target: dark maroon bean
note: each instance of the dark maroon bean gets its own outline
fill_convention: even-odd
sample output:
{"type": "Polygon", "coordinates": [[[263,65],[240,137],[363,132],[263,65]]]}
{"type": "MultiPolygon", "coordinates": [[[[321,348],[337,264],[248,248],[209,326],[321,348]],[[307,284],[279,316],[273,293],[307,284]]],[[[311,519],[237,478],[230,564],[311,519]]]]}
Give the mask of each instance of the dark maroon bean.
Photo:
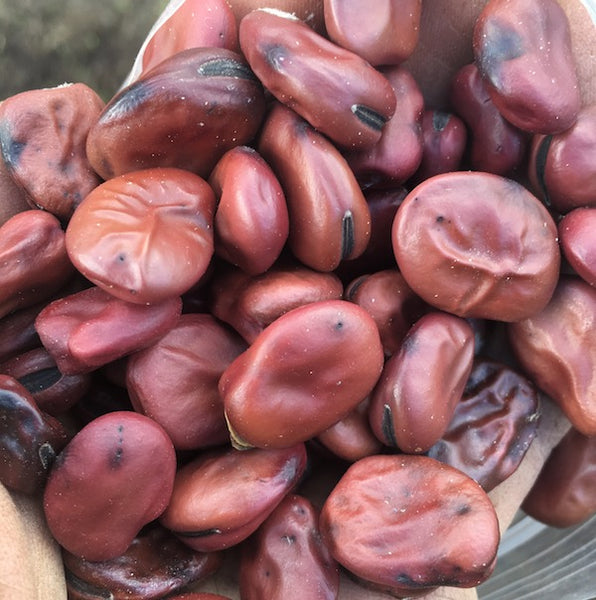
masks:
{"type": "Polygon", "coordinates": [[[224,416],[224,408],[218,390],[219,379],[226,368],[246,347],[245,341],[223,326],[209,314],[184,314],[167,334],[151,346],[129,357],[126,372],[126,382],[131,401],[137,411],[148,416],[158,422],[168,434],[177,450],[186,450],[221,444],[230,440],[224,416]]]}
{"type": "Polygon", "coordinates": [[[239,581],[240,593],[243,600],[286,600],[294,595],[299,589],[302,600],[336,600],[339,592],[339,568],[322,541],[318,526],[319,513],[307,498],[293,494],[285,497],[254,534],[243,543],[239,572],[239,581]]]}
{"type": "Polygon", "coordinates": [[[288,205],[290,221],[289,246],[295,257],[307,266],[319,271],[332,271],[344,260],[358,257],[366,248],[370,235],[370,211],[354,175],[345,159],[330,141],[311,127],[293,111],[281,104],[275,104],[264,123],[259,144],[259,151],[272,167],[284,189],[288,205]]]}
{"type": "Polygon", "coordinates": [[[81,429],[58,456],[50,473],[44,492],[44,511],[50,531],[59,544],[69,552],[90,561],[100,561],[112,559],[124,553],[144,526],[161,515],[170,500],[176,468],[176,456],[172,443],[163,429],[151,419],[133,412],[119,410],[99,417],[81,429]]]}
{"type": "Polygon", "coordinates": [[[576,429],[587,436],[596,435],[596,406],[593,400],[596,389],[596,346],[593,327],[596,317],[596,289],[579,278],[562,276],[550,302],[542,311],[517,323],[508,324],[508,331],[511,345],[519,362],[535,383],[559,405],[576,429]]]}
{"type": "Polygon", "coordinates": [[[188,291],[205,273],[213,255],[213,222],[215,207],[214,192],[204,179],[187,171],[170,168],[158,168],[139,171],[120,176],[103,183],[92,191],[80,205],[70,221],[65,235],[68,254],[73,263],[85,277],[111,294],[129,302],[148,304],[164,301],[188,291]]]}
{"type": "Polygon", "coordinates": [[[377,0],[374,5],[362,0],[324,0],[324,17],[327,36],[337,44],[356,53],[373,65],[385,65],[400,64],[412,54],[418,42],[419,28],[421,13],[421,0],[377,0]]]}
{"type": "Polygon", "coordinates": [[[79,429],[101,415],[111,412],[120,411],[130,411],[134,410],[131,403],[126,389],[109,382],[102,376],[100,372],[96,372],[92,374],[93,383],[90,389],[85,395],[73,408],[70,414],[77,425],[79,429]]]}
{"type": "Polygon", "coordinates": [[[265,111],[265,100],[262,87],[240,54],[221,48],[203,48],[186,49],[163,61],[143,77],[122,90],[106,105],[95,125],[91,128],[87,141],[87,154],[94,169],[105,179],[141,169],[160,167],[175,167],[194,172],[205,178],[223,154],[232,147],[249,142],[257,132],[265,111]]]}
{"type": "Polygon", "coordinates": [[[222,556],[217,553],[202,553],[191,550],[168,531],[157,524],[151,524],[146,531],[141,531],[123,554],[110,560],[94,562],[86,560],[66,551],[62,552],[69,600],[151,600],[159,600],[181,589],[190,584],[198,582],[215,573],[222,564],[222,556]]]}
{"type": "Polygon", "coordinates": [[[264,330],[246,351],[233,361],[223,374],[219,385],[233,444],[240,448],[248,446],[279,448],[287,447],[316,436],[347,415],[371,392],[381,372],[383,361],[383,352],[376,324],[364,309],[352,303],[341,300],[330,300],[311,303],[294,309],[281,316],[264,330]]]}
{"type": "Polygon", "coordinates": [[[427,451],[445,432],[462,394],[472,367],[474,348],[474,332],[466,320],[449,314],[433,311],[422,316],[409,330],[398,352],[388,359],[372,396],[369,412],[371,427],[379,439],[387,446],[396,446],[406,453],[421,453],[427,451]]]}
{"type": "Polygon", "coordinates": [[[240,46],[250,66],[266,88],[278,100],[295,111],[313,127],[342,147],[353,148],[370,146],[379,140],[385,124],[395,111],[397,100],[390,84],[384,76],[358,55],[336,45],[290,14],[263,10],[253,10],[241,20],[239,28],[240,46]]]}
{"type": "Polygon", "coordinates": [[[414,188],[400,206],[393,224],[392,240],[398,267],[412,290],[434,307],[461,316],[507,321],[521,320],[542,310],[551,298],[558,279],[560,259],[556,225],[545,207],[521,185],[512,180],[491,174],[475,172],[455,172],[435,176],[414,188]]]}
{"type": "Polygon", "coordinates": [[[537,390],[530,380],[498,362],[479,359],[475,363],[461,400],[457,405],[448,427],[442,437],[428,452],[429,456],[457,468],[474,479],[488,492],[507,478],[516,470],[536,435],[540,412],[540,404],[537,390]]]}
{"type": "Polygon", "coordinates": [[[215,193],[218,201],[214,224],[215,230],[215,253],[253,276],[269,269],[279,256],[287,240],[289,229],[289,218],[284,194],[279,182],[269,166],[254,149],[244,146],[237,146],[225,154],[216,165],[209,178],[209,182],[215,193]]]}
{"type": "Polygon", "coordinates": [[[280,266],[271,268],[260,276],[251,277],[238,270],[220,270],[211,287],[212,300],[210,309],[216,317],[232,326],[248,343],[252,343],[261,332],[276,319],[292,309],[313,302],[327,300],[338,300],[342,298],[343,286],[334,273],[322,273],[300,266],[280,266]]]}
{"type": "Polygon", "coordinates": [[[591,285],[596,287],[596,238],[594,234],[596,227],[596,207],[575,208],[560,220],[558,226],[559,238],[563,255],[574,270],[582,279],[591,285]]]}
{"type": "Polygon", "coordinates": [[[0,381],[0,467],[0,482],[11,489],[28,494],[33,494],[42,491],[49,471],[57,453],[61,451],[68,441],[67,433],[61,423],[39,409],[31,395],[17,380],[8,375],[0,374],[0,381]]]}
{"type": "Polygon", "coordinates": [[[4,362],[22,353],[37,348],[41,343],[35,327],[35,320],[45,304],[41,303],[14,312],[0,319],[0,361],[4,362]]]}
{"type": "Polygon", "coordinates": [[[551,453],[544,465],[537,479],[522,505],[524,512],[539,521],[553,527],[564,528],[582,523],[596,513],[596,437],[585,436],[572,428],[551,453]]]}
{"type": "Polygon", "coordinates": [[[494,173],[500,175],[509,175],[519,167],[524,159],[527,142],[527,135],[505,120],[491,99],[486,82],[482,77],[477,66],[473,63],[464,66],[455,74],[450,91],[450,100],[455,111],[462,118],[469,128],[469,161],[472,169],[494,173]]]}
{"type": "Polygon", "coordinates": [[[86,157],[86,141],[89,131],[96,121],[105,104],[94,91],[81,82],[57,87],[22,92],[4,100],[0,106],[0,147],[3,161],[19,186],[24,189],[31,207],[45,209],[64,221],[68,220],[79,203],[100,181],[86,157]]]}
{"type": "Polygon", "coordinates": [[[174,532],[183,542],[195,550],[207,552],[219,550],[238,544],[252,534],[282,500],[297,484],[305,471],[307,456],[303,443],[288,448],[268,450],[255,449],[244,451],[226,449],[203,454],[178,470],[170,503],[160,519],[163,525],[174,532]]]}
{"type": "Polygon", "coordinates": [[[134,304],[118,299],[97,287],[90,288],[54,301],[40,312],[34,324],[43,344],[55,361],[61,372],[68,375],[92,371],[116,359],[148,346],[167,333],[176,323],[181,311],[181,298],[172,298],[158,304],[150,305],[134,304]]]}
{"type": "Polygon", "coordinates": [[[473,40],[475,60],[485,80],[494,103],[505,118],[514,125],[525,131],[545,133],[557,133],[568,129],[575,121],[580,108],[580,92],[572,50],[569,26],[566,14],[556,0],[489,0],[476,21],[473,40]]]}
{"type": "Polygon", "coordinates": [[[321,532],[335,559],[361,581],[398,597],[411,597],[427,593],[438,586],[474,587],[486,579],[494,568],[499,538],[498,520],[490,499],[478,484],[456,469],[424,456],[402,455],[380,455],[365,458],[350,466],[326,500],[321,513],[320,526],[321,532]]]}

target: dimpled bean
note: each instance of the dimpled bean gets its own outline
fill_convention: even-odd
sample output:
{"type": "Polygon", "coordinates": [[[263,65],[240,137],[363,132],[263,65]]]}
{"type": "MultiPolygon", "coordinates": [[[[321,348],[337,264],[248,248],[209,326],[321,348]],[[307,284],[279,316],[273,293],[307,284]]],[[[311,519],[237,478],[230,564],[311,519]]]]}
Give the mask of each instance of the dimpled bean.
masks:
{"type": "Polygon", "coordinates": [[[259,152],[272,167],[284,189],[288,206],[290,225],[288,244],[295,257],[308,267],[322,271],[332,271],[344,260],[356,258],[365,250],[370,236],[370,211],[354,175],[345,159],[331,142],[290,109],[278,103],[272,108],[263,126],[259,143],[259,152]]]}
{"type": "Polygon", "coordinates": [[[176,467],[176,455],[171,442],[164,430],[148,417],[127,411],[117,411],[99,417],[81,429],[58,456],[51,471],[44,493],[44,511],[50,531],[59,544],[71,553],[91,561],[109,560],[124,553],[143,526],[157,518],[166,508],[172,492],[176,467]]]}
{"type": "Polygon", "coordinates": [[[88,133],[104,107],[104,103],[92,89],[80,82],[56,87],[25,91],[4,100],[0,106],[0,147],[2,158],[14,180],[24,189],[31,207],[46,209],[63,221],[67,221],[83,198],[100,182],[86,155],[86,141],[88,133]]]}
{"type": "Polygon", "coordinates": [[[520,364],[536,384],[557,403],[577,430],[587,436],[596,435],[596,405],[593,399],[596,392],[596,345],[594,341],[594,324],[596,320],[596,290],[580,278],[562,276],[551,301],[543,310],[529,318],[508,325],[508,332],[511,345],[520,364]]]}
{"type": "Polygon", "coordinates": [[[536,435],[540,412],[540,400],[537,390],[530,380],[502,364],[489,360],[477,359],[465,387],[461,401],[457,403],[449,424],[441,439],[428,450],[429,456],[457,468],[474,479],[488,492],[511,475],[518,467],[536,435]]]}
{"type": "Polygon", "coordinates": [[[308,439],[320,433],[344,417],[371,392],[381,372],[383,361],[383,352],[378,330],[373,320],[364,309],[352,303],[341,300],[331,300],[307,304],[285,313],[265,329],[245,352],[240,355],[224,372],[220,381],[220,389],[233,443],[239,447],[249,446],[283,448],[308,439]]]}
{"type": "Polygon", "coordinates": [[[203,178],[182,169],[157,168],[133,172],[107,181],[93,190],[79,206],[68,225],[65,236],[68,254],[73,263],[85,277],[111,294],[125,301],[142,304],[154,303],[178,296],[192,287],[206,271],[213,255],[213,219],[215,208],[215,197],[211,188],[203,178]]]}
{"type": "Polygon", "coordinates": [[[571,266],[580,277],[592,286],[596,286],[596,240],[594,233],[596,226],[596,207],[588,207],[584,208],[576,208],[565,215],[558,223],[559,238],[563,254],[571,266]]]}
{"type": "Polygon", "coordinates": [[[386,121],[395,113],[396,99],[391,86],[385,77],[359,56],[333,43],[290,14],[263,9],[253,11],[241,19],[239,30],[240,46],[250,66],[271,94],[340,146],[350,148],[370,146],[379,140],[386,121]]]}
{"type": "Polygon", "coordinates": [[[387,446],[398,446],[403,452],[418,453],[427,451],[444,433],[460,399],[472,367],[474,348],[474,333],[470,325],[462,318],[434,311],[423,315],[409,330],[398,352],[389,358],[372,395],[369,413],[371,425],[378,438],[387,446]]]}
{"type": "Polygon", "coordinates": [[[139,169],[161,167],[175,167],[188,170],[206,177],[222,155],[232,147],[249,142],[258,131],[265,109],[265,101],[262,87],[240,54],[222,48],[193,48],[180,52],[158,64],[143,77],[122,90],[110,100],[89,133],[86,148],[89,161],[104,180],[139,169]]]}
{"type": "Polygon", "coordinates": [[[126,385],[133,405],[137,411],[150,417],[162,425],[170,437],[177,450],[186,450],[225,443],[229,438],[222,404],[218,391],[218,382],[223,370],[247,347],[243,340],[223,326],[209,314],[184,314],[167,334],[151,346],[130,356],[126,368],[126,385]]]}
{"type": "Polygon", "coordinates": [[[255,150],[246,146],[237,146],[225,154],[216,165],[209,178],[209,182],[216,195],[217,205],[214,224],[215,230],[215,253],[250,274],[259,274],[269,269],[279,256],[287,240],[289,229],[289,219],[284,193],[279,182],[269,166],[255,150]]]}
{"type": "Polygon", "coordinates": [[[160,520],[165,527],[171,530],[186,544],[195,550],[207,552],[221,550],[240,543],[253,533],[283,499],[298,483],[305,471],[307,458],[305,444],[298,444],[288,448],[264,450],[256,449],[245,451],[224,448],[203,454],[180,468],[177,473],[171,500],[160,520]]]}
{"type": "Polygon", "coordinates": [[[307,498],[294,494],[287,495],[254,534],[242,546],[239,573],[239,581],[240,593],[243,600],[285,600],[293,596],[299,589],[302,600],[334,600],[338,597],[339,587],[339,569],[321,538],[318,526],[319,512],[307,498]]]}
{"type": "Polygon", "coordinates": [[[476,21],[473,34],[473,44],[475,60],[487,84],[494,103],[507,120],[524,131],[544,133],[557,133],[565,130],[575,123],[580,107],[580,93],[575,64],[572,52],[569,25],[565,12],[556,0],[489,0],[476,21]]]}
{"type": "Polygon", "coordinates": [[[427,593],[438,586],[474,587],[487,578],[493,570],[499,541],[498,521],[491,501],[479,485],[460,471],[425,456],[403,455],[378,455],[363,459],[350,466],[327,498],[322,509],[320,523],[321,532],[335,559],[361,581],[398,597],[413,597],[427,593]]]}
{"type": "Polygon", "coordinates": [[[555,222],[540,201],[517,182],[496,175],[479,172],[455,172],[434,176],[414,188],[399,208],[393,224],[392,238],[395,256],[400,270],[412,290],[432,306],[459,316],[482,318],[504,321],[517,321],[535,314],[544,308],[552,296],[559,276],[560,256],[555,222]]]}

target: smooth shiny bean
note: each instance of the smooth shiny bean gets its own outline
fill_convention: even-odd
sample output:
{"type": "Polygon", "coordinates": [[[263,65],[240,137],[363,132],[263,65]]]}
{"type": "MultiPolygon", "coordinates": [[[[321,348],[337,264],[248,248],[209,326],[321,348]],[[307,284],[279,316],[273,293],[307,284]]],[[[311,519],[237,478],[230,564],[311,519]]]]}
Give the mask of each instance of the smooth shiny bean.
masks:
{"type": "Polygon", "coordinates": [[[594,233],[596,226],[596,207],[575,208],[565,215],[558,224],[559,239],[563,255],[574,270],[581,278],[592,286],[596,286],[596,240],[594,233]]]}

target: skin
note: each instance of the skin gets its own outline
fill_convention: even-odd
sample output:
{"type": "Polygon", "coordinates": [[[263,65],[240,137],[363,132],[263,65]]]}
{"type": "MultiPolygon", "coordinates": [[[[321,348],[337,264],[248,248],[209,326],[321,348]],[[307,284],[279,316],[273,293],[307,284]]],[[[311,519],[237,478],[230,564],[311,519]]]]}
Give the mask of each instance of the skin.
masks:
{"type": "MultiPolygon", "coordinates": [[[[23,600],[66,600],[66,593],[59,550],[51,540],[43,520],[40,500],[9,493],[0,485],[0,597],[17,597],[23,600]]],[[[433,0],[424,4],[419,44],[415,53],[406,64],[415,76],[423,92],[427,105],[438,109],[445,106],[447,85],[451,76],[460,66],[471,61],[471,37],[474,20],[485,2],[481,0],[433,0]]],[[[545,402],[544,413],[537,437],[518,470],[505,482],[493,490],[490,495],[496,505],[502,532],[508,527],[550,451],[569,429],[569,422],[553,404],[545,402]]],[[[596,103],[596,30],[580,0],[559,0],[570,20],[573,44],[580,81],[583,104],[596,103]]],[[[255,8],[267,5],[297,13],[301,18],[307,18],[318,28],[322,28],[322,2],[314,0],[229,0],[238,18],[255,8]]],[[[342,581],[340,600],[390,600],[390,596],[365,591],[345,577],[342,581]]],[[[442,588],[423,598],[427,600],[472,600],[477,598],[476,591],[442,588]]],[[[228,586],[224,570],[215,584],[218,592],[238,598],[228,586]]]]}

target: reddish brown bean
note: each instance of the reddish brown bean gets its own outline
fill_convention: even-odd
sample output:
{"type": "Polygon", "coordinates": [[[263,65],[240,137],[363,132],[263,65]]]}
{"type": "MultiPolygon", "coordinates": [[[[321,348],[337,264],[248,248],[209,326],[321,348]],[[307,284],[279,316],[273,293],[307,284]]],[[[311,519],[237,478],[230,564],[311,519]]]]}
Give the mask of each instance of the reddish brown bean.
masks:
{"type": "Polygon", "coordinates": [[[39,409],[33,398],[24,386],[8,375],[0,374],[0,408],[2,416],[0,420],[0,482],[9,488],[27,494],[38,493],[42,491],[56,454],[60,452],[68,442],[67,432],[60,422],[39,409]]]}
{"type": "Polygon", "coordinates": [[[248,343],[252,343],[261,332],[276,319],[292,309],[312,302],[328,300],[338,300],[342,298],[343,287],[337,276],[332,273],[322,273],[300,266],[280,266],[271,268],[260,276],[251,277],[238,270],[220,270],[211,286],[212,301],[209,309],[216,317],[232,326],[248,343]]]}
{"type": "Polygon", "coordinates": [[[396,99],[391,86],[385,77],[359,56],[336,45],[290,14],[261,9],[252,11],[241,20],[239,28],[240,46],[250,66],[266,88],[278,100],[295,111],[313,127],[342,147],[353,148],[370,146],[379,140],[386,122],[395,113],[396,99]]]}
{"type": "Polygon", "coordinates": [[[99,561],[112,559],[124,553],[144,525],[156,519],[166,508],[172,492],[176,467],[175,451],[167,435],[159,425],[147,417],[133,412],[121,411],[107,414],[99,417],[81,429],[58,456],[50,473],[44,493],[44,512],[50,531],[59,544],[69,552],[90,561],[99,561]]]}
{"type": "Polygon", "coordinates": [[[537,479],[522,505],[522,509],[533,518],[552,527],[564,528],[579,524],[590,518],[596,511],[596,437],[586,437],[572,428],[552,452],[539,474],[537,479]]]}
{"type": "Polygon", "coordinates": [[[596,228],[596,207],[592,208],[576,208],[564,216],[558,223],[559,238],[563,255],[571,266],[580,277],[592,286],[596,286],[596,239],[594,235],[596,228]]]}
{"type": "Polygon", "coordinates": [[[56,87],[22,92],[3,101],[0,106],[0,149],[3,160],[13,178],[25,191],[31,207],[45,209],[65,222],[82,200],[100,181],[85,155],[87,136],[103,108],[104,103],[92,89],[80,82],[56,87]]]}
{"type": "Polygon", "coordinates": [[[551,298],[558,279],[560,259],[556,224],[539,200],[518,183],[492,174],[475,172],[456,172],[436,176],[423,182],[411,191],[398,210],[393,226],[392,239],[398,267],[412,290],[432,306],[459,316],[511,321],[524,319],[542,310],[551,298]]]}
{"type": "Polygon", "coordinates": [[[22,309],[5,316],[0,319],[0,361],[4,362],[22,353],[39,347],[41,343],[34,324],[37,316],[46,304],[43,303],[34,305],[28,308],[22,309]]]}
{"type": "Polygon", "coordinates": [[[126,382],[131,401],[137,411],[155,420],[165,429],[177,450],[186,450],[215,445],[228,441],[229,437],[225,421],[223,404],[218,392],[218,380],[229,364],[247,347],[243,340],[223,326],[209,314],[184,314],[170,331],[153,345],[130,356],[126,368],[126,382]]]}
{"type": "Polygon", "coordinates": [[[246,146],[237,146],[225,154],[216,165],[209,178],[209,182],[215,193],[217,200],[217,208],[214,221],[215,233],[215,253],[253,276],[269,269],[278,258],[287,240],[289,229],[288,211],[283,190],[271,168],[255,150],[246,146]]]}
{"type": "Polygon", "coordinates": [[[89,372],[123,356],[150,345],[169,331],[176,323],[181,311],[181,298],[173,298],[158,304],[147,306],[125,302],[96,287],[90,288],[54,301],[41,311],[35,321],[36,329],[44,346],[53,358],[62,373],[68,375],[89,372]]]}
{"type": "Polygon", "coordinates": [[[491,99],[486,82],[482,77],[477,66],[472,63],[462,67],[454,76],[450,92],[450,100],[454,110],[462,118],[469,128],[469,161],[472,169],[494,173],[500,175],[509,175],[519,167],[525,157],[527,135],[505,120],[491,99]]]}
{"type": "Polygon", "coordinates": [[[280,104],[275,104],[264,123],[259,144],[259,152],[272,167],[284,189],[287,201],[290,221],[289,246],[295,257],[307,266],[319,271],[332,271],[344,260],[356,258],[365,251],[370,235],[370,211],[354,175],[345,159],[331,142],[290,109],[280,104]]]}
{"type": "Polygon", "coordinates": [[[427,593],[437,586],[474,587],[486,579],[493,571],[499,539],[498,521],[491,501],[477,483],[456,469],[424,456],[402,455],[380,455],[365,458],[350,466],[324,503],[320,523],[321,532],[335,559],[359,579],[398,597],[411,597],[427,593]]]}
{"type": "Polygon", "coordinates": [[[418,42],[419,28],[421,13],[421,0],[379,0],[373,5],[365,0],[324,0],[324,17],[327,36],[337,44],[356,53],[373,65],[385,65],[400,64],[412,54],[418,42]]]}
{"type": "Polygon", "coordinates": [[[488,492],[510,476],[518,467],[536,435],[540,412],[539,393],[530,380],[502,364],[493,361],[478,359],[475,363],[460,401],[456,406],[453,416],[442,438],[428,450],[428,456],[457,468],[474,479],[488,492]]]}
{"type": "Polygon", "coordinates": [[[28,307],[48,299],[64,285],[75,273],[66,251],[64,233],[57,218],[48,212],[40,210],[27,210],[14,215],[0,227],[0,278],[2,285],[0,292],[0,318],[18,309],[28,307]]]}
{"type": "Polygon", "coordinates": [[[279,448],[287,447],[314,437],[344,417],[371,392],[381,372],[383,361],[383,353],[377,327],[366,311],[355,304],[341,300],[331,300],[312,303],[293,309],[276,320],[260,334],[250,347],[233,362],[222,375],[219,386],[233,443],[239,447],[249,446],[279,448]]]}
{"type": "Polygon", "coordinates": [[[238,544],[252,534],[299,481],[305,471],[307,456],[303,443],[288,448],[269,450],[254,449],[246,451],[226,449],[203,454],[178,470],[170,503],[160,519],[163,525],[174,532],[183,542],[195,550],[209,552],[223,549],[238,544]]]}
{"type": "Polygon", "coordinates": [[[542,311],[517,323],[509,324],[508,331],[511,345],[522,367],[537,385],[559,405],[576,429],[588,436],[596,435],[596,406],[593,400],[596,389],[596,348],[593,325],[596,318],[596,290],[579,278],[563,276],[560,280],[552,299],[542,311]]]}
{"type": "Polygon", "coordinates": [[[138,171],[117,177],[100,185],[88,195],[72,217],[65,234],[67,251],[72,262],[85,277],[111,294],[125,301],[142,304],[151,304],[178,296],[192,287],[206,271],[213,254],[213,220],[215,208],[215,199],[213,191],[204,179],[187,171],[169,168],[159,168],[138,171]]]}
{"type": "Polygon", "coordinates": [[[575,123],[581,102],[575,64],[572,52],[570,30],[566,14],[556,0],[490,0],[476,20],[473,37],[475,60],[485,80],[494,103],[505,118],[514,125],[525,131],[545,133],[557,133],[565,130],[575,123]]]}
{"type": "Polygon", "coordinates": [[[398,446],[404,453],[424,453],[440,439],[447,428],[462,394],[472,367],[474,351],[474,333],[470,325],[463,318],[433,311],[422,316],[409,330],[398,352],[387,361],[379,381],[372,395],[369,413],[371,426],[378,438],[387,446],[398,446]]]}
{"type": "Polygon", "coordinates": [[[334,600],[338,597],[339,587],[339,569],[321,538],[318,526],[319,513],[308,499],[291,493],[284,498],[251,538],[245,541],[242,548],[239,572],[239,581],[240,593],[243,600],[286,600],[294,595],[299,589],[302,600],[334,600]]]}
{"type": "Polygon", "coordinates": [[[250,142],[257,132],[264,114],[265,104],[263,89],[241,55],[223,48],[192,48],[178,53],[160,63],[144,76],[119,92],[106,106],[89,133],[86,149],[89,160],[96,171],[105,179],[141,169],[160,167],[175,167],[195,172],[205,178],[223,154],[232,147],[250,142]]]}
{"type": "Polygon", "coordinates": [[[217,553],[201,553],[193,551],[181,542],[166,529],[154,523],[145,531],[140,532],[122,555],[106,561],[89,561],[65,551],[62,552],[69,600],[99,600],[107,598],[111,600],[159,600],[181,589],[190,584],[198,582],[215,573],[222,564],[222,556],[217,553]]]}

